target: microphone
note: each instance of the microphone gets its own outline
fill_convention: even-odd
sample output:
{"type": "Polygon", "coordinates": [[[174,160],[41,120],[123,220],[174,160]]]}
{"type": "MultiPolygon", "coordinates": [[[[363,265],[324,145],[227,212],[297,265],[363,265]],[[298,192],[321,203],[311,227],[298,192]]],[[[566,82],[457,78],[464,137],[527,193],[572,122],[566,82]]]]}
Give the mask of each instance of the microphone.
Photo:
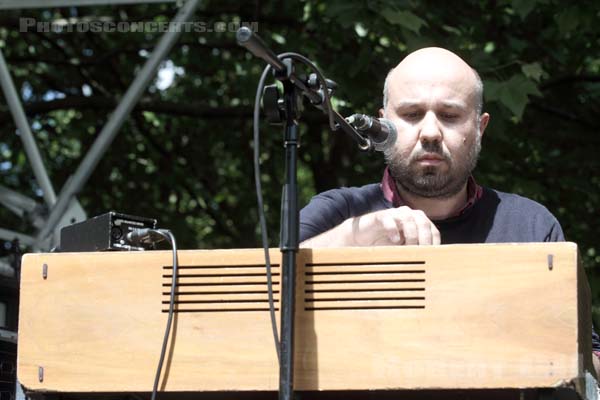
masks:
{"type": "Polygon", "coordinates": [[[238,44],[244,47],[257,57],[262,59],[272,66],[279,72],[283,72],[287,71],[287,67],[277,56],[273,51],[268,48],[261,38],[248,27],[241,26],[236,33],[236,37],[238,44]]]}
{"type": "Polygon", "coordinates": [[[393,146],[397,138],[397,132],[393,123],[389,119],[371,117],[363,114],[354,114],[346,119],[346,121],[361,133],[366,133],[372,143],[374,150],[379,151],[384,151],[393,146]]]}

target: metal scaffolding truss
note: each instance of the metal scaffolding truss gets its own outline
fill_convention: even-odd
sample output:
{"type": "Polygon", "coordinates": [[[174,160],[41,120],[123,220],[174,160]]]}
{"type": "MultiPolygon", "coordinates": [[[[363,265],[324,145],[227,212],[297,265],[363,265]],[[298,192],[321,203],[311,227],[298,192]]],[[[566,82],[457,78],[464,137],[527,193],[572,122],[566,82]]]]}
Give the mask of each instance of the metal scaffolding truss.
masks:
{"type": "MultiPolygon", "coordinates": [[[[76,198],[118,133],[123,124],[157,72],[159,66],[179,37],[183,29],[169,29],[161,37],[143,67],[132,82],[77,168],[56,196],[51,180],[43,163],[42,158],[1,50],[0,51],[0,84],[15,123],[37,183],[43,194],[44,204],[0,185],[0,203],[33,226],[38,233],[32,236],[0,227],[0,239],[9,240],[16,240],[35,251],[47,251],[58,244],[58,232],[63,226],[86,219],[86,215],[76,198]]],[[[177,0],[0,0],[0,9],[46,8],[51,7],[72,7],[98,5],[107,5],[175,2],[177,0]]],[[[181,4],[180,9],[171,22],[174,26],[189,22],[200,0],[187,0],[181,4]]],[[[11,267],[0,262],[0,275],[14,276],[14,271],[11,267]]]]}

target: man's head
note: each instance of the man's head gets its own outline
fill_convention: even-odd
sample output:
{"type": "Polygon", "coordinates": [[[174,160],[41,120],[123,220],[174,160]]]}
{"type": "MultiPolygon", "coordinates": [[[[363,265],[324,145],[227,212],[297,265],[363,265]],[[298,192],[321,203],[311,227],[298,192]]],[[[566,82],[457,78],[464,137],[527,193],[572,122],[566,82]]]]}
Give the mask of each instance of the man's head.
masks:
{"type": "Polygon", "coordinates": [[[483,86],[477,73],[455,54],[442,48],[426,48],[411,53],[387,75],[384,87],[384,107],[380,113],[395,123],[398,133],[397,143],[385,155],[391,174],[401,188],[417,196],[431,198],[446,198],[457,194],[464,186],[477,161],[481,146],[481,137],[489,120],[489,114],[481,114],[483,86]]]}

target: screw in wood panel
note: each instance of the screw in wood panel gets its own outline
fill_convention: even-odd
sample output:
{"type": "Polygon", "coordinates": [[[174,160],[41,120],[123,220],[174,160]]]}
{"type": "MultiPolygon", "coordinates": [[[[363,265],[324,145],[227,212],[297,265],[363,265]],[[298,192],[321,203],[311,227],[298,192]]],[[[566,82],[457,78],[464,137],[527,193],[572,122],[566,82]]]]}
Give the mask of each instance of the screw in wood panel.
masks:
{"type": "Polygon", "coordinates": [[[48,273],[48,266],[45,262],[43,265],[42,272],[43,279],[47,279],[48,273]]]}
{"type": "Polygon", "coordinates": [[[552,254],[548,254],[547,259],[548,265],[548,269],[551,270],[553,269],[553,256],[552,254]]]}
{"type": "Polygon", "coordinates": [[[39,382],[43,382],[44,378],[44,368],[41,366],[39,366],[38,369],[38,376],[39,382]]]}

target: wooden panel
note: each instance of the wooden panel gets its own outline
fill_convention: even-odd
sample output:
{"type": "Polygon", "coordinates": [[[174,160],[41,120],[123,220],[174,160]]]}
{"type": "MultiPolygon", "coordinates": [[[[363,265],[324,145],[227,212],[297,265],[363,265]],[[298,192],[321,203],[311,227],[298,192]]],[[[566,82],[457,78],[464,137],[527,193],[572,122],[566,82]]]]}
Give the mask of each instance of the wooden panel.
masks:
{"type": "MultiPolygon", "coordinates": [[[[327,249],[301,250],[297,271],[296,390],[346,390],[442,388],[506,388],[549,387],[574,382],[591,363],[589,288],[577,260],[577,247],[571,243],[536,244],[468,245],[327,249]],[[392,276],[392,282],[370,282],[392,276]],[[403,282],[408,277],[417,277],[414,282],[403,282]],[[552,255],[552,269],[548,263],[548,255],[552,255]]],[[[91,391],[150,391],[163,336],[168,296],[170,252],[125,253],[31,254],[23,258],[18,373],[26,388],[42,391],[84,392],[91,391]],[[42,277],[42,264],[48,264],[48,279],[42,277]],[[44,367],[44,380],[38,381],[39,366],[44,367]]],[[[178,308],[195,311],[177,313],[164,391],[277,390],[278,373],[265,292],[265,273],[262,249],[242,250],[181,251],[179,258],[183,274],[208,275],[182,278],[178,282],[194,284],[178,287],[178,308]],[[258,305],[265,311],[248,311],[258,305]]],[[[272,262],[280,263],[279,251],[271,250],[272,262]]]]}
{"type": "MultiPolygon", "coordinates": [[[[225,286],[201,287],[202,288],[191,286],[178,286],[175,293],[185,295],[191,293],[200,293],[204,294],[215,293],[229,293],[252,292],[262,292],[266,293],[266,286],[263,284],[246,284],[248,285],[238,286],[233,285],[225,286]]],[[[164,294],[168,294],[170,290],[170,286],[164,286],[162,289],[164,294]]],[[[273,281],[276,282],[275,278],[273,281]]]]}
{"type": "MultiPolygon", "coordinates": [[[[266,284],[266,276],[232,276],[224,275],[219,277],[190,277],[182,276],[178,285],[181,286],[229,286],[243,286],[251,284],[266,284]]],[[[163,285],[165,288],[171,285],[164,280],[163,285]]],[[[278,281],[278,277],[274,277],[274,281],[278,281]]]]}
{"type": "Polygon", "coordinates": [[[339,283],[337,282],[343,283],[362,282],[366,283],[383,282],[424,282],[424,278],[421,273],[400,273],[394,272],[392,273],[376,273],[366,274],[344,275],[333,274],[329,275],[309,276],[306,277],[306,283],[316,285],[316,284],[339,283]]]}
{"type": "Polygon", "coordinates": [[[339,291],[350,292],[395,290],[424,290],[425,287],[424,280],[420,280],[417,282],[395,282],[391,283],[387,282],[357,282],[336,284],[331,282],[323,285],[315,286],[311,284],[305,284],[305,292],[308,293],[329,291],[330,292],[339,291]]]}
{"type": "MultiPolygon", "coordinates": [[[[32,254],[24,256],[22,288],[19,376],[28,388],[55,391],[80,392],[115,391],[151,391],[162,342],[167,314],[161,311],[167,307],[162,302],[167,299],[163,266],[171,264],[171,252],[154,252],[122,253],[32,254]],[[41,267],[45,262],[48,266],[48,278],[43,280],[41,267]],[[44,367],[44,382],[38,380],[38,366],[44,367]]],[[[174,332],[167,378],[166,390],[191,391],[201,387],[205,390],[237,389],[264,386],[274,389],[278,383],[278,370],[268,311],[231,312],[232,304],[205,305],[221,312],[195,312],[175,314],[174,332]]],[[[262,264],[264,255],[262,250],[179,251],[179,261],[182,266],[214,265],[244,266],[262,264]]],[[[267,290],[266,284],[238,286],[203,286],[202,290],[267,290]]],[[[280,257],[278,251],[272,251],[271,257],[275,263],[280,257]]],[[[249,305],[235,305],[236,309],[250,308],[249,305]]],[[[219,283],[219,278],[209,278],[215,283],[219,283]]],[[[177,288],[188,291],[195,288],[177,288]]],[[[267,309],[264,302],[260,308],[267,309]]]]}
{"type": "MultiPolygon", "coordinates": [[[[301,348],[310,349],[301,363],[297,363],[297,386],[308,386],[317,376],[320,389],[356,389],[367,386],[374,388],[394,388],[551,387],[563,380],[568,381],[578,376],[578,345],[576,337],[578,318],[589,320],[590,314],[577,316],[577,257],[575,244],[555,244],[442,246],[436,248],[406,247],[399,249],[344,249],[343,259],[376,263],[391,258],[406,261],[425,261],[425,309],[318,311],[299,314],[301,321],[298,325],[314,327],[311,332],[297,332],[301,348]],[[547,254],[553,254],[554,268],[548,269],[547,254]],[[352,363],[358,368],[347,368],[352,363]]],[[[307,256],[307,263],[335,263],[336,250],[320,249],[307,256]]],[[[590,338],[588,329],[585,334],[587,339],[585,352],[590,353],[590,338]]],[[[583,292],[584,302],[589,303],[589,296],[583,292]]]]}
{"type": "Polygon", "coordinates": [[[318,300],[323,300],[342,299],[342,301],[345,299],[373,299],[382,298],[391,299],[401,297],[417,297],[424,300],[424,289],[421,290],[403,291],[398,290],[386,291],[370,291],[362,292],[364,291],[344,292],[341,293],[337,292],[321,292],[310,294],[305,296],[305,301],[318,300]]]}
{"type": "MultiPolygon", "coordinates": [[[[176,290],[175,300],[175,304],[180,303],[199,302],[197,303],[224,302],[230,301],[232,302],[244,300],[260,302],[268,298],[267,290],[253,291],[242,290],[237,292],[192,292],[178,293],[176,290]]],[[[170,292],[163,292],[163,304],[166,304],[170,302],[170,292]]],[[[273,296],[276,301],[279,297],[279,291],[275,289],[273,296]]]]}

